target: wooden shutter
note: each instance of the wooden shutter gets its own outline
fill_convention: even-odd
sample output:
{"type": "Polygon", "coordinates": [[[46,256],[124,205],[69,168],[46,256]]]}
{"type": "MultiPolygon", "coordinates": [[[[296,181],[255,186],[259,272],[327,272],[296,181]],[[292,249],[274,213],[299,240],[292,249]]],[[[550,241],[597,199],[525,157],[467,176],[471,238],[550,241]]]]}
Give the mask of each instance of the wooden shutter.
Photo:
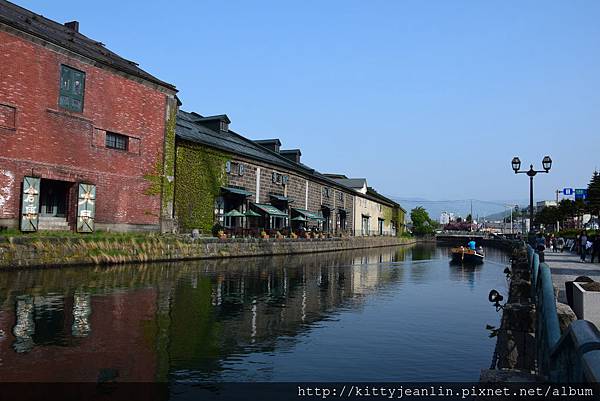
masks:
{"type": "Polygon", "coordinates": [[[77,232],[93,232],[94,230],[95,211],[96,193],[96,186],[92,184],[86,184],[80,183],[78,189],[77,227],[77,232]]]}
{"type": "Polygon", "coordinates": [[[85,88],[85,73],[63,65],[62,64],[60,72],[60,92],[59,105],[64,108],[75,111],[83,112],[83,99],[85,88]]]}
{"type": "Polygon", "coordinates": [[[24,176],[22,193],[21,220],[20,229],[24,232],[33,232],[38,231],[39,213],[40,178],[24,176]]]}

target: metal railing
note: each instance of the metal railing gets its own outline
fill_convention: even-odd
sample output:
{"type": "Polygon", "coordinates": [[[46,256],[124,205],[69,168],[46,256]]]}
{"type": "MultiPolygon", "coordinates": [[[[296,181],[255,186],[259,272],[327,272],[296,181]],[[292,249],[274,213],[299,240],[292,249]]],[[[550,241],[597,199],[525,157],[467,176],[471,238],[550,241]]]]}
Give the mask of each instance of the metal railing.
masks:
{"type": "Polygon", "coordinates": [[[536,356],[538,373],[551,382],[564,382],[568,383],[583,382],[600,382],[600,333],[594,324],[585,320],[573,321],[564,334],[561,334],[550,268],[546,263],[540,263],[538,254],[529,245],[527,251],[531,269],[532,285],[532,298],[536,308],[536,356]]]}

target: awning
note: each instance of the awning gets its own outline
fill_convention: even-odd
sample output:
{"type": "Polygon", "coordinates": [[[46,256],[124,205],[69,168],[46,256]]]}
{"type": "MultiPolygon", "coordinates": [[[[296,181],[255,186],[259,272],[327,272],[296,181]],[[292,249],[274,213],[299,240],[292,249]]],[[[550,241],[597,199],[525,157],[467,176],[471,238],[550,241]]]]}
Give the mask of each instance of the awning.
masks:
{"type": "Polygon", "coordinates": [[[253,195],[252,193],[247,191],[244,189],[233,187],[221,187],[221,189],[225,192],[230,193],[235,195],[239,195],[247,197],[253,195]]]}
{"type": "Polygon", "coordinates": [[[260,217],[260,214],[257,213],[249,209],[243,214],[247,217],[260,217]]]}
{"type": "Polygon", "coordinates": [[[282,211],[271,205],[267,204],[263,204],[253,203],[253,205],[265,213],[271,216],[278,217],[288,217],[288,214],[282,211]]]}
{"type": "Polygon", "coordinates": [[[224,214],[225,217],[244,217],[245,215],[237,210],[235,209],[232,210],[224,214]]]}
{"type": "Polygon", "coordinates": [[[290,203],[294,202],[294,200],[289,198],[282,195],[269,194],[270,198],[277,201],[286,202],[290,203]]]}
{"type": "Polygon", "coordinates": [[[293,210],[304,216],[306,218],[312,220],[323,220],[325,219],[317,214],[316,214],[307,210],[302,209],[298,209],[294,208],[293,210]]]}
{"type": "Polygon", "coordinates": [[[298,216],[293,218],[290,220],[295,221],[299,221],[303,222],[308,220],[304,217],[302,216],[298,216]]]}
{"type": "Polygon", "coordinates": [[[342,208],[337,208],[338,212],[341,213],[347,214],[347,213],[346,209],[342,208]]]}

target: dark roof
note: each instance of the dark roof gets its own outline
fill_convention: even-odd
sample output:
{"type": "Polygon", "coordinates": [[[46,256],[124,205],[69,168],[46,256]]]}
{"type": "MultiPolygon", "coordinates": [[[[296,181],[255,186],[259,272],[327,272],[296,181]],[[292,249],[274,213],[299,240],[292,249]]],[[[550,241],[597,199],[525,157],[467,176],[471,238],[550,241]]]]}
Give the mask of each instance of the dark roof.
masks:
{"type": "MultiPolygon", "coordinates": [[[[297,163],[283,156],[260,145],[253,141],[238,134],[231,130],[227,131],[216,132],[199,123],[203,117],[199,114],[186,112],[180,109],[177,116],[176,131],[176,135],[179,139],[202,144],[217,149],[234,154],[238,154],[252,159],[264,162],[283,168],[288,169],[313,178],[327,184],[346,189],[353,194],[377,201],[382,201],[391,205],[397,205],[397,203],[382,196],[376,198],[368,194],[363,194],[356,191],[351,187],[339,182],[340,180],[331,179],[311,168],[301,163],[297,163]]],[[[366,179],[355,179],[364,181],[366,179]]]]}
{"type": "Polygon", "coordinates": [[[252,141],[254,142],[261,145],[274,144],[278,145],[276,146],[281,146],[281,142],[279,139],[275,138],[273,139],[256,140],[252,141]]]}
{"type": "Polygon", "coordinates": [[[202,116],[196,113],[192,112],[193,113],[189,113],[197,118],[194,120],[197,122],[207,121],[218,120],[226,121],[229,125],[231,122],[230,120],[226,114],[211,116],[202,116]]]}
{"type": "Polygon", "coordinates": [[[355,189],[359,188],[363,188],[366,184],[366,179],[362,178],[334,178],[332,179],[342,185],[355,189]]]}
{"type": "Polygon", "coordinates": [[[279,154],[296,154],[301,155],[301,150],[299,149],[287,149],[285,150],[280,150],[279,154]]]}
{"type": "Polygon", "coordinates": [[[234,154],[238,154],[252,159],[262,161],[283,168],[291,170],[307,175],[331,185],[341,187],[338,183],[328,178],[311,168],[301,163],[297,163],[283,156],[260,145],[255,142],[236,133],[232,130],[225,132],[216,132],[198,123],[200,115],[179,110],[177,117],[176,130],[177,138],[189,141],[199,143],[234,154]]]}
{"type": "Polygon", "coordinates": [[[143,70],[134,62],[123,58],[109,50],[100,42],[91,39],[70,28],[7,1],[0,0],[0,22],[13,28],[27,33],[105,65],[170,89],[175,91],[175,86],[160,80],[143,70]]]}

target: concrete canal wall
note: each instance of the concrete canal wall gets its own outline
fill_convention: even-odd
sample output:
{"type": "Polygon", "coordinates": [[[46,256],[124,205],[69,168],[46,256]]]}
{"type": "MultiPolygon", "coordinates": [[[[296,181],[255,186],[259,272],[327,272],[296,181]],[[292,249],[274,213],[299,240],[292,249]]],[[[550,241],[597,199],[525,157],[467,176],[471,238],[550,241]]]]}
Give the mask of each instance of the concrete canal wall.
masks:
{"type": "Polygon", "coordinates": [[[150,236],[142,238],[124,238],[88,239],[84,237],[74,238],[45,238],[20,236],[0,239],[0,269],[7,269],[33,267],[52,267],[68,265],[89,265],[151,262],[231,257],[260,256],[312,253],[403,245],[415,243],[415,239],[391,237],[364,237],[313,239],[231,239],[221,240],[214,238],[193,239],[189,237],[175,236],[150,236]]]}

